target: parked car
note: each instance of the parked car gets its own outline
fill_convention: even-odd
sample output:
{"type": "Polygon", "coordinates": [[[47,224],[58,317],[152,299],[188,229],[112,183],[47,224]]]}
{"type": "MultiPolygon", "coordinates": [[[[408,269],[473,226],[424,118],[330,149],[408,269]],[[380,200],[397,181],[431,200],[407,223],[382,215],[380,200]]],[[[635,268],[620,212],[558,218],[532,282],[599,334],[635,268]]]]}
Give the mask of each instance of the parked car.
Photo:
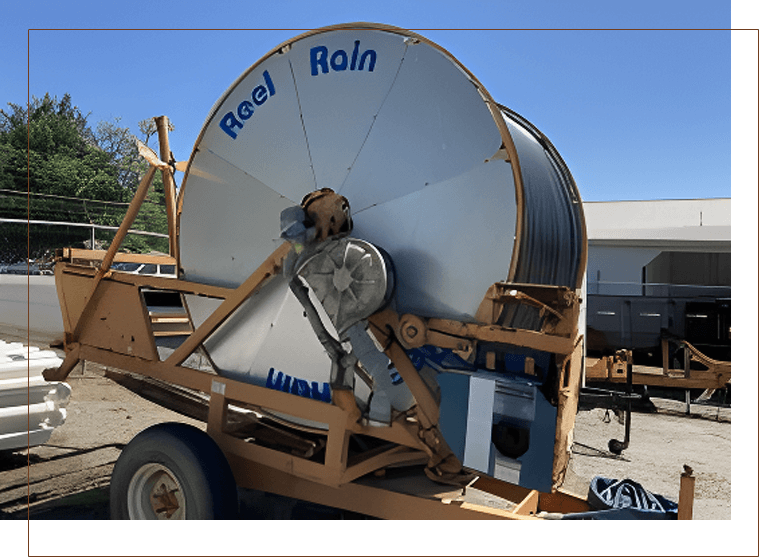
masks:
{"type": "Polygon", "coordinates": [[[120,262],[112,264],[112,269],[135,274],[171,277],[176,277],[176,265],[145,263],[130,263],[120,262]]]}

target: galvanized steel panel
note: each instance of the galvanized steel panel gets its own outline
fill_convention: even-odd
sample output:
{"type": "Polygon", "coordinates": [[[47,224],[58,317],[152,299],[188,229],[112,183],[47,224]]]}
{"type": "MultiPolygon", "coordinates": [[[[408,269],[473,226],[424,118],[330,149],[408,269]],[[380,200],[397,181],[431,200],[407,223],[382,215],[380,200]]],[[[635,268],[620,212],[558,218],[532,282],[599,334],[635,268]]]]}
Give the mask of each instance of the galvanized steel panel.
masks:
{"type": "MultiPolygon", "coordinates": [[[[381,247],[390,255],[396,275],[395,309],[399,312],[470,321],[491,284],[508,280],[575,287],[584,255],[584,228],[578,193],[559,156],[531,124],[495,104],[478,81],[441,48],[405,31],[382,28],[318,30],[289,41],[252,66],[217,102],[200,135],[182,187],[180,262],[187,279],[232,287],[241,284],[279,244],[279,213],[313,190],[329,186],[350,201],[354,224],[353,236],[381,247]],[[520,167],[513,166],[506,153],[517,153],[520,167]]],[[[283,279],[277,279],[247,303],[204,344],[220,372],[263,385],[272,368],[309,381],[328,381],[331,363],[283,279]]],[[[187,304],[197,325],[209,314],[210,304],[189,295],[187,304]]]]}
{"type": "MultiPolygon", "coordinates": [[[[308,34],[291,42],[254,65],[218,102],[201,134],[183,186],[180,244],[181,264],[187,279],[228,286],[239,285],[277,246],[280,212],[317,188],[329,187],[348,197],[354,217],[354,236],[374,243],[389,252],[397,274],[397,304],[400,312],[471,320],[489,285],[507,278],[512,256],[517,213],[512,166],[501,159],[491,160],[503,143],[501,128],[471,76],[439,48],[401,32],[373,29],[344,29],[308,34]]],[[[299,377],[328,375],[330,363],[284,284],[277,283],[249,302],[205,344],[213,360],[224,373],[240,374],[261,382],[272,367],[299,377]]],[[[187,300],[193,318],[199,309],[191,297],[187,300]]]]}

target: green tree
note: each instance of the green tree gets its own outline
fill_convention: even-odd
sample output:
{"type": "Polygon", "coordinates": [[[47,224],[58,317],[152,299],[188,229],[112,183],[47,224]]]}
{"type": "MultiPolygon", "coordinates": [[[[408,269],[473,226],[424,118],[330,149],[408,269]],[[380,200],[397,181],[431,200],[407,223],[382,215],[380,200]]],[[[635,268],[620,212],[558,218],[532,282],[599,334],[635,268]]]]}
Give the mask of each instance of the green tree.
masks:
{"type": "MultiPolygon", "coordinates": [[[[168,225],[166,215],[164,186],[161,172],[157,171],[155,175],[145,200],[142,205],[133,225],[132,229],[168,234],[168,225]]],[[[168,239],[133,234],[127,236],[122,247],[132,252],[143,253],[154,251],[168,254],[169,248],[168,239]]],[[[147,170],[148,164],[142,160],[143,172],[147,170]]]]}
{"type": "Polygon", "coordinates": [[[117,117],[113,122],[102,121],[97,124],[95,134],[95,140],[98,147],[108,156],[110,164],[115,167],[117,174],[117,180],[121,187],[133,193],[139,183],[142,174],[146,168],[143,160],[139,154],[136,142],[137,138],[128,128],[118,126],[121,118],[117,117]]]}
{"type": "MultiPolygon", "coordinates": [[[[99,148],[94,134],[87,125],[87,118],[71,101],[71,96],[67,94],[60,100],[47,94],[41,98],[34,97],[28,108],[8,102],[9,110],[0,110],[0,144],[2,148],[0,159],[0,181],[5,189],[38,193],[112,201],[125,201],[128,195],[118,183],[117,173],[106,152],[99,148]]],[[[60,220],[69,220],[63,213],[60,220]]]]}
{"type": "MultiPolygon", "coordinates": [[[[87,122],[87,116],[73,103],[70,94],[65,94],[61,100],[46,93],[42,98],[33,97],[28,106],[8,102],[7,109],[0,109],[0,189],[32,193],[28,207],[26,196],[0,193],[0,217],[87,223],[114,226],[119,225],[126,211],[126,203],[130,201],[148,164],[140,158],[133,135],[128,128],[119,126],[120,119],[98,123],[93,132],[87,122]]],[[[158,172],[133,228],[166,233],[165,203],[161,176],[158,172]]],[[[132,251],[168,251],[168,241],[160,238],[129,235],[123,246],[132,251]]],[[[108,243],[114,233],[98,233],[98,240],[108,243]]]]}

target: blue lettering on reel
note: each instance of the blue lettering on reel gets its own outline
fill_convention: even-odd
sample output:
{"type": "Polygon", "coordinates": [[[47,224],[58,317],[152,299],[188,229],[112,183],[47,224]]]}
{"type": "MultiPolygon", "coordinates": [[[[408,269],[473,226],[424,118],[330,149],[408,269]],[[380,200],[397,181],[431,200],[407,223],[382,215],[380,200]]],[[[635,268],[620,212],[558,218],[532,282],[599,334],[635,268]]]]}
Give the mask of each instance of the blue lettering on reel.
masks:
{"type": "Polygon", "coordinates": [[[325,402],[331,402],[331,391],[328,383],[322,383],[321,390],[318,383],[314,381],[309,384],[306,380],[300,379],[287,375],[280,371],[270,368],[266,383],[266,387],[288,393],[325,402]]]}
{"type": "Polygon", "coordinates": [[[315,46],[310,49],[310,57],[311,75],[315,76],[321,73],[329,73],[330,68],[334,71],[340,72],[348,69],[351,71],[363,71],[366,67],[366,71],[373,72],[377,59],[377,54],[375,50],[368,49],[361,53],[360,50],[360,41],[356,39],[350,58],[345,50],[338,49],[331,54],[326,46],[315,46]]]}
{"type": "Polygon", "coordinates": [[[276,91],[269,72],[264,70],[263,74],[264,84],[258,85],[251,92],[250,99],[243,100],[238,106],[236,111],[231,111],[224,115],[219,123],[219,127],[228,135],[235,140],[239,131],[243,128],[245,122],[253,116],[256,107],[264,104],[268,98],[273,97],[276,91]]]}

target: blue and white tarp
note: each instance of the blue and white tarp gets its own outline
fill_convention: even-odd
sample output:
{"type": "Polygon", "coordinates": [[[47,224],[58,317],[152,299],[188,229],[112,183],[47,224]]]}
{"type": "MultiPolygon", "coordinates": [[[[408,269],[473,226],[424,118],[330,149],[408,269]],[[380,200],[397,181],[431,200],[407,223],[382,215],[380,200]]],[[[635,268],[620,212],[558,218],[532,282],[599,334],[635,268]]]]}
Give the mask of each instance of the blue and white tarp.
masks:
{"type": "Polygon", "coordinates": [[[588,502],[594,510],[589,512],[565,515],[564,519],[583,520],[646,520],[677,519],[678,508],[677,504],[660,495],[654,494],[648,491],[640,484],[630,479],[616,480],[597,476],[590,483],[588,495],[588,502]]]}

